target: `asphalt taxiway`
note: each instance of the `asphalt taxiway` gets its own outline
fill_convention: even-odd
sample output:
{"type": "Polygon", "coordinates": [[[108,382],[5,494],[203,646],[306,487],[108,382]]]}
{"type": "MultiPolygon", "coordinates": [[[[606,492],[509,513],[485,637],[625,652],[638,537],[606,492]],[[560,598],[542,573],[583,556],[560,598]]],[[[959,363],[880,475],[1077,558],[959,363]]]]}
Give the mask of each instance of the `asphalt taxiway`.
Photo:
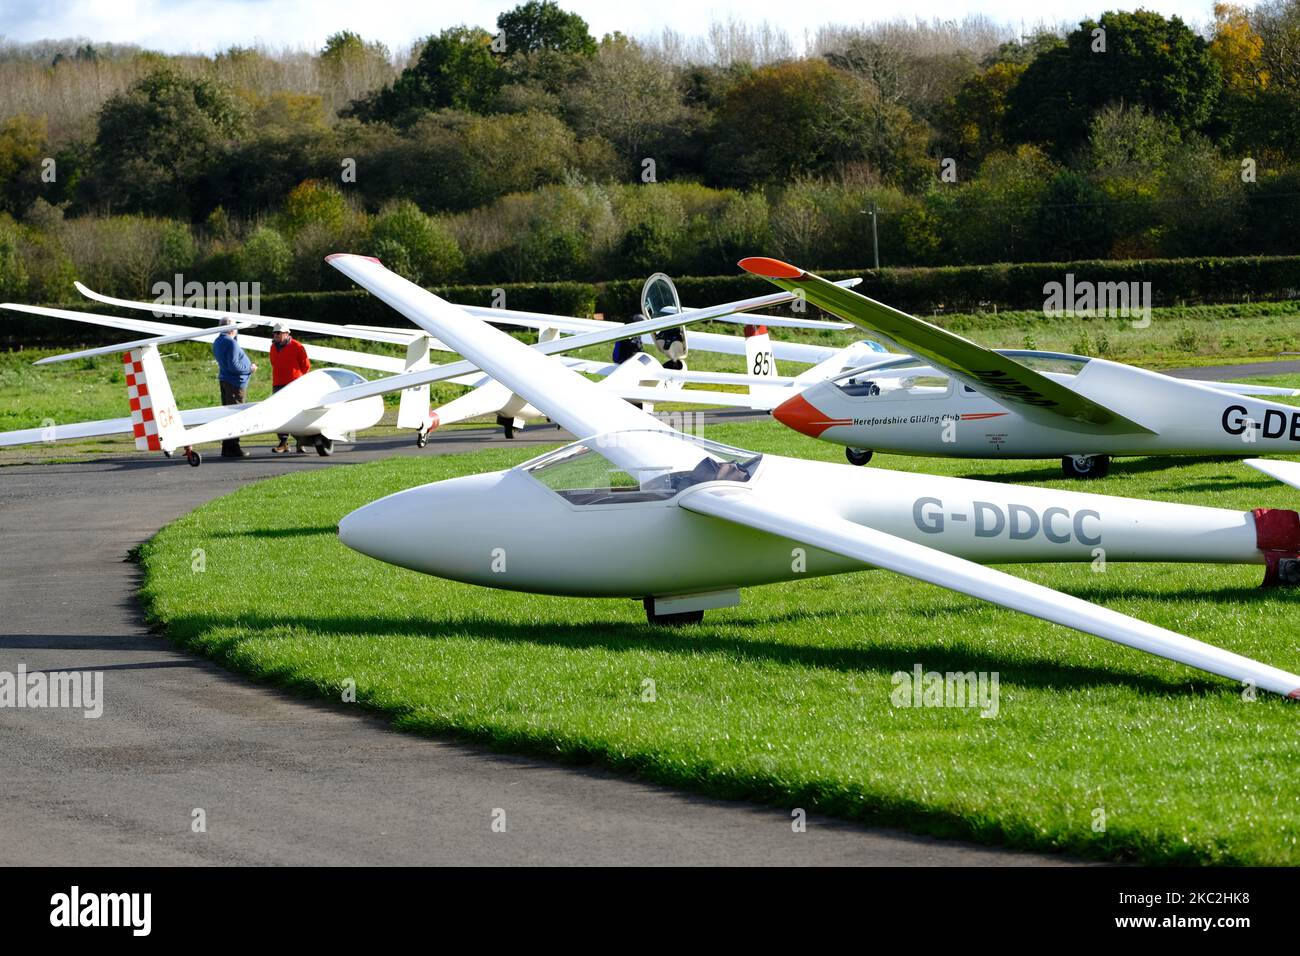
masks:
{"type": "MultiPolygon", "coordinates": [[[[1062,858],[928,838],[811,815],[802,834],[791,831],[791,809],[703,798],[595,769],[566,766],[393,731],[378,717],[264,687],[181,649],[145,627],[135,595],[139,578],[126,553],[179,515],[249,482],[303,468],[338,467],[397,454],[438,454],[500,443],[499,432],[487,429],[440,434],[421,452],[407,439],[370,439],[328,458],[269,455],[264,447],[252,459],[231,462],[211,455],[199,470],[146,454],[129,454],[87,462],[4,467],[0,481],[0,670],[103,671],[104,714],[96,720],[70,710],[0,709],[0,865],[417,864],[702,864],[1059,865],[1062,858]],[[491,827],[496,809],[505,810],[506,832],[491,827]],[[195,810],[203,810],[207,832],[193,832],[195,810]]],[[[549,427],[521,432],[517,442],[551,442],[566,436],[549,427]]]]}

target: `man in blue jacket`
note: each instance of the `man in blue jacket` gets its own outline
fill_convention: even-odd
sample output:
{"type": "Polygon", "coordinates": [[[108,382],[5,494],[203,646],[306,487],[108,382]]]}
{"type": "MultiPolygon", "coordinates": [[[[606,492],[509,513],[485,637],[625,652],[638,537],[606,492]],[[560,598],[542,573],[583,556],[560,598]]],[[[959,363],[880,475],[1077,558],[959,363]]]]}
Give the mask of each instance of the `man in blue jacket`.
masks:
{"type": "MultiPolygon", "coordinates": [[[[250,376],[257,368],[236,340],[237,328],[217,335],[211,347],[218,366],[218,378],[223,405],[243,404],[247,398],[247,387],[250,376]]],[[[235,458],[250,457],[250,452],[242,449],[239,438],[222,441],[222,457],[235,458]]],[[[228,318],[221,324],[233,324],[233,320],[228,318]]]]}

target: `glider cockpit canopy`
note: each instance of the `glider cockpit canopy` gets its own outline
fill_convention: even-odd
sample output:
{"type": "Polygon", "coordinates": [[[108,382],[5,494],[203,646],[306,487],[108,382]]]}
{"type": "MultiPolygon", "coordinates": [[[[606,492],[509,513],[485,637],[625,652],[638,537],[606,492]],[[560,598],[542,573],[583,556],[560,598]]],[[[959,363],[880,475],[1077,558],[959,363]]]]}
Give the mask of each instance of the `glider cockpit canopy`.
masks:
{"type": "Polygon", "coordinates": [[[562,447],[517,467],[574,505],[583,505],[667,501],[689,487],[712,481],[748,482],[757,471],[763,455],[689,435],[652,430],[631,430],[603,434],[562,447]],[[622,465],[609,456],[614,449],[622,465]]]}
{"type": "Polygon", "coordinates": [[[324,370],[329,377],[341,388],[364,384],[367,380],[360,375],[349,370],[336,368],[329,368],[324,370]]]}
{"type": "MultiPolygon", "coordinates": [[[[946,370],[933,367],[930,362],[909,355],[888,361],[876,362],[845,371],[829,380],[843,393],[853,397],[868,397],[895,390],[919,394],[948,392],[951,380],[946,370]]],[[[998,350],[998,352],[1037,372],[1061,376],[1077,376],[1092,359],[1088,357],[1058,352],[1035,350],[998,350]]],[[[970,386],[964,385],[964,392],[975,392],[970,386]]]]}
{"type": "MultiPolygon", "coordinates": [[[[678,293],[671,279],[663,273],[655,273],[647,279],[642,289],[641,300],[642,315],[650,319],[683,313],[678,293]]],[[[654,333],[655,345],[672,361],[679,361],[686,356],[688,349],[685,327],[671,327],[654,333]]]]}

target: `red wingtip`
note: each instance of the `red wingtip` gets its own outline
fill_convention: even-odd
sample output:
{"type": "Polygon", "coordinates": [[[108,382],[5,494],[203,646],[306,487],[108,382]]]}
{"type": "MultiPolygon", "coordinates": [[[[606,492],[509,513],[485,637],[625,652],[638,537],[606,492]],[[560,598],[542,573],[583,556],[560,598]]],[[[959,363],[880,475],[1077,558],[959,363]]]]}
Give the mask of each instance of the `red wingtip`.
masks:
{"type": "Polygon", "coordinates": [[[805,275],[804,271],[783,261],[767,257],[749,257],[741,260],[738,264],[742,269],[754,274],[769,278],[796,279],[801,278],[805,275]]]}
{"type": "Polygon", "coordinates": [[[325,256],[325,261],[330,262],[338,258],[348,256],[367,260],[383,265],[379,258],[371,256],[364,256],[348,253],[336,253],[325,256]]]}

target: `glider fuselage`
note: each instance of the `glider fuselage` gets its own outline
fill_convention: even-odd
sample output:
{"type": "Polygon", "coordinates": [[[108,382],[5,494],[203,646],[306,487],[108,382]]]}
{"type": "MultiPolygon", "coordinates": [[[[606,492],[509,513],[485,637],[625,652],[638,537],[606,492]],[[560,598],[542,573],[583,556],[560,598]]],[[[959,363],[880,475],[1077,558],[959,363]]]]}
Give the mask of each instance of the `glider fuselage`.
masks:
{"type": "MultiPolygon", "coordinates": [[[[332,392],[364,381],[360,376],[347,370],[329,368],[312,370],[261,401],[250,404],[226,416],[184,430],[161,428],[158,436],[164,451],[225,439],[229,437],[279,432],[301,437],[320,435],[331,440],[344,440],[353,433],[374,426],[382,418],[384,406],[382,397],[375,396],[328,405],[322,403],[324,397],[332,392]]],[[[160,420],[165,413],[158,409],[160,420]]]]}
{"type": "MultiPolygon", "coordinates": [[[[393,494],[354,511],[340,522],[340,537],[345,545],[379,560],[448,579],[508,590],[593,597],[679,595],[756,585],[864,569],[860,562],[679,508],[679,498],[724,482],[701,483],[664,499],[617,502],[618,494],[567,496],[530,475],[527,464],[511,470],[440,481],[393,494]]],[[[846,519],[980,563],[1089,562],[1102,569],[1107,561],[1263,563],[1253,513],[884,470],[764,455],[752,479],[739,487],[776,500],[803,502],[846,519]]]]}
{"type": "Polygon", "coordinates": [[[1113,362],[1092,358],[1076,375],[1046,374],[1150,429],[1151,433],[1104,429],[1062,418],[1054,422],[1042,415],[1026,415],[1015,401],[996,401],[961,382],[930,369],[872,372],[815,385],[773,411],[778,421],[807,435],[850,447],[905,454],[969,458],[1043,458],[1073,455],[1243,455],[1300,453],[1300,409],[1272,401],[1224,392],[1212,387],[1113,362]]]}

